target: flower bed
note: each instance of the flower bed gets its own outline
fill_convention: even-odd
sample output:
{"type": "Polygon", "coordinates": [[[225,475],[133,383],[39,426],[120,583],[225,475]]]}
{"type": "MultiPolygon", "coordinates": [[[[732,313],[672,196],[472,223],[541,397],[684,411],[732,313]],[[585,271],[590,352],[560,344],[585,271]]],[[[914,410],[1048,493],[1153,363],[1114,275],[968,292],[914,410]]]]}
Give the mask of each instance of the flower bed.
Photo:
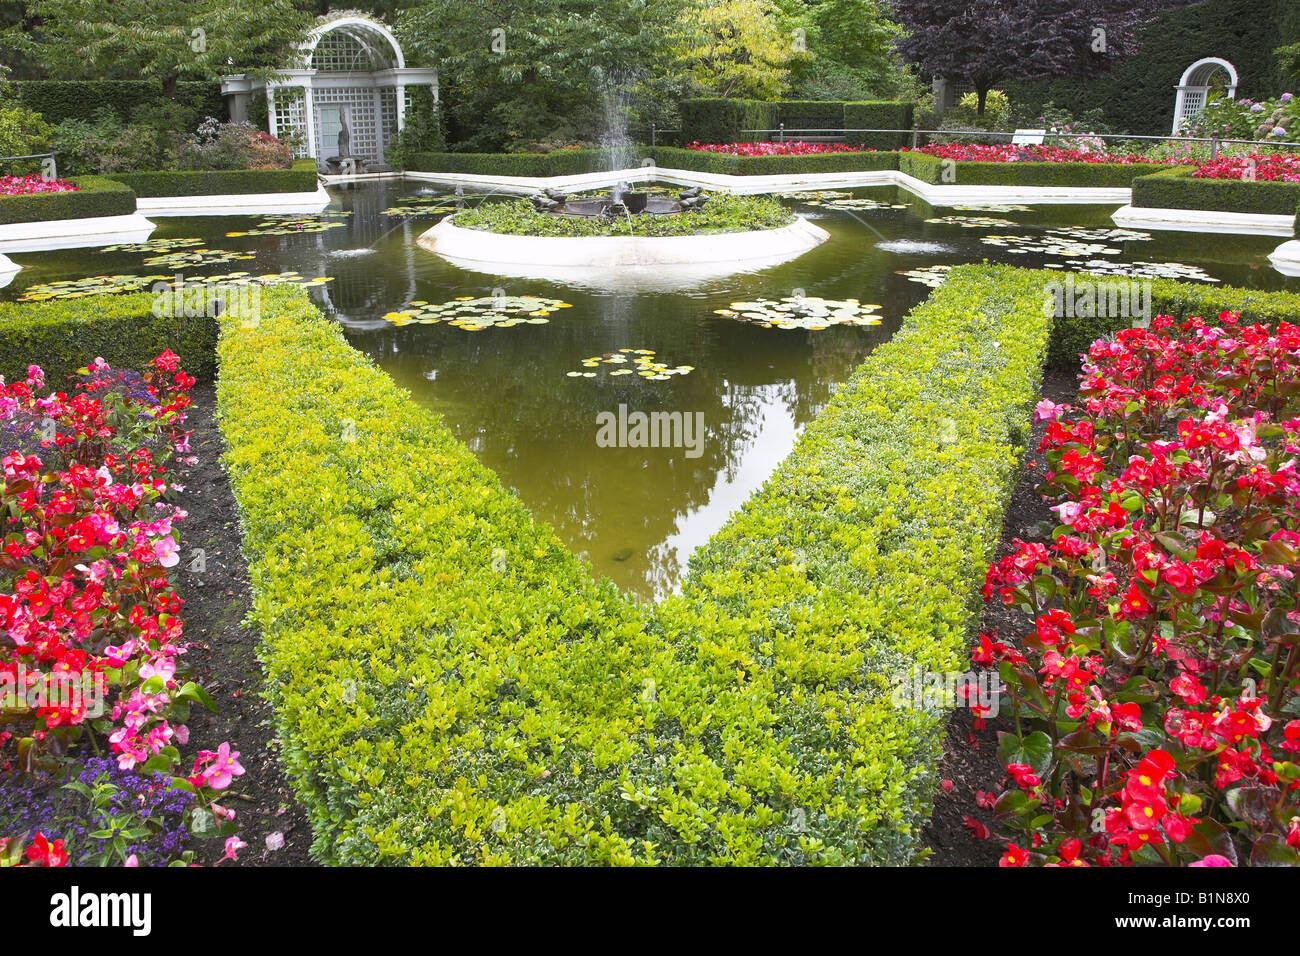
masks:
{"type": "Polygon", "coordinates": [[[1095,151],[1044,145],[930,144],[913,150],[903,146],[901,152],[918,152],[941,159],[948,159],[960,162],[1004,163],[1017,162],[1082,163],[1120,165],[1138,164],[1151,165],[1168,164],[1170,160],[1157,159],[1134,154],[1118,155],[1095,151]]]}
{"type": "Polygon", "coordinates": [[[856,152],[870,152],[871,150],[840,143],[810,143],[798,140],[791,140],[782,142],[755,142],[705,145],[697,142],[689,143],[685,148],[697,151],[740,156],[793,156],[856,152]]]}
{"type": "Polygon", "coordinates": [[[932,789],[943,715],[894,707],[889,678],[914,664],[950,668],[961,656],[974,591],[994,538],[1038,380],[1048,329],[1037,284],[971,277],[960,269],[891,342],[882,346],[805,431],[793,455],[700,555],[682,596],[650,610],[592,578],[444,425],[369,364],[299,292],[271,290],[255,329],[223,316],[219,400],[232,480],[243,516],[268,677],[284,759],[312,816],[316,856],[330,862],[493,863],[903,863],[914,857],[932,789]]]}
{"type": "Polygon", "coordinates": [[[6,195],[0,195],[0,225],[58,220],[130,215],[136,208],[135,194],[127,186],[104,177],[82,176],[67,181],[76,188],[72,190],[40,191],[6,195]]]}
{"type": "Polygon", "coordinates": [[[1226,179],[1253,181],[1274,181],[1300,183],[1300,153],[1287,155],[1252,153],[1245,157],[1227,156],[1208,162],[1200,164],[1192,174],[1193,178],[1226,179]]]}
{"type": "Polygon", "coordinates": [[[1130,329],[1089,348],[1078,408],[1042,403],[1038,414],[1050,420],[1042,446],[1050,470],[1041,491],[1055,502],[1056,527],[989,568],[984,598],[1026,610],[1033,623],[1020,650],[986,633],[971,656],[978,665],[997,667],[1015,709],[1017,732],[1002,735],[998,752],[1014,784],[998,800],[994,811],[1011,837],[1003,865],[1300,864],[1300,769],[1289,756],[1300,752],[1300,649],[1294,573],[1300,541],[1294,528],[1299,484],[1293,459],[1300,430],[1300,326],[1240,326],[1237,313],[1223,311],[1215,322],[1157,317],[1150,330],[1130,329]]]}
{"type": "Polygon", "coordinates": [[[766,197],[718,195],[710,197],[704,208],[675,215],[656,215],[644,213],[621,218],[582,217],[554,215],[537,211],[527,199],[486,203],[454,215],[452,222],[458,227],[512,235],[566,237],[619,236],[657,237],[733,233],[781,228],[794,221],[794,215],[777,201],[766,197]]]}
{"type": "Polygon", "coordinates": [[[184,679],[181,659],[189,647],[179,612],[182,602],[170,585],[167,570],[180,562],[175,526],[186,514],[167,501],[174,489],[168,462],[190,450],[184,426],[192,378],[180,368],[177,355],[165,350],[140,373],[114,368],[100,358],[82,370],[70,395],[47,388],[41,368],[30,366],[25,380],[0,386],[0,445],[4,477],[0,490],[0,628],[0,769],[6,788],[28,792],[34,799],[0,806],[0,865],[124,864],[189,862],[180,844],[186,834],[226,836],[229,857],[238,849],[231,812],[216,801],[243,770],[227,742],[181,763],[191,705],[214,706],[200,686],[184,679]]]}
{"type": "Polygon", "coordinates": [[[48,180],[36,175],[27,176],[0,176],[0,196],[13,196],[76,191],[79,187],[71,182],[61,179],[52,179],[48,180]]]}

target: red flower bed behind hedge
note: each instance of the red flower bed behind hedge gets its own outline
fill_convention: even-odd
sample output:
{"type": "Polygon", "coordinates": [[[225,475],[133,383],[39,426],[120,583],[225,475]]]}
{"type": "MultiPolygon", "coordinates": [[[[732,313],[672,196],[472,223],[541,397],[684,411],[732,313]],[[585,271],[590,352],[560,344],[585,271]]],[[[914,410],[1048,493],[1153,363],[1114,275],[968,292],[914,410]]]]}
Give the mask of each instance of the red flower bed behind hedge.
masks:
{"type": "Polygon", "coordinates": [[[837,143],[810,143],[796,140],[780,142],[758,142],[704,145],[697,142],[690,143],[686,148],[706,152],[742,156],[766,156],[809,155],[829,153],[870,152],[874,150],[837,143]]]}
{"type": "Polygon", "coordinates": [[[1056,523],[989,568],[984,598],[1026,611],[1028,632],[1022,649],[984,633],[971,656],[978,666],[996,668],[1013,706],[1016,732],[1000,735],[998,751],[1012,785],[996,799],[995,814],[1010,841],[1002,865],[1300,865],[1300,625],[1295,574],[1300,555],[1300,326],[1236,328],[1238,315],[1224,311],[1215,324],[1194,317],[1176,328],[1168,315],[1091,346],[1083,371],[1078,407],[1041,402],[1037,417],[1049,422],[1041,447],[1049,471],[1040,491],[1053,503],[1056,523]]]}
{"type": "Polygon", "coordinates": [[[27,195],[32,194],[77,191],[78,187],[68,181],[60,179],[46,180],[34,175],[20,177],[12,176],[0,177],[0,196],[27,195]]]}
{"type": "Polygon", "coordinates": [[[1300,154],[1261,154],[1255,153],[1245,157],[1221,157],[1214,161],[1201,164],[1191,175],[1195,178],[1227,179],[1288,182],[1300,183],[1300,154]]]}

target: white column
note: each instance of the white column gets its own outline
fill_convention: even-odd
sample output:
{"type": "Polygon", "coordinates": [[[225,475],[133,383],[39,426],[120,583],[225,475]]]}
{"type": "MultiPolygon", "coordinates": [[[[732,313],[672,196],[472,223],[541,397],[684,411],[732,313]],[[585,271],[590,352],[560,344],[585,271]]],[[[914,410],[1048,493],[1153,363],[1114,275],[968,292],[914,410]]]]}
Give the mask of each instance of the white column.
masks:
{"type": "Polygon", "coordinates": [[[405,122],[405,84],[399,83],[395,86],[396,102],[396,129],[398,133],[404,128],[405,122]]]}
{"type": "Polygon", "coordinates": [[[275,102],[275,87],[268,85],[266,90],[268,109],[268,130],[271,135],[278,138],[279,132],[278,119],[275,102]]]}
{"type": "Polygon", "coordinates": [[[303,87],[304,91],[304,103],[307,145],[307,156],[319,159],[316,131],[316,122],[314,112],[314,100],[312,84],[309,80],[303,87]]]}

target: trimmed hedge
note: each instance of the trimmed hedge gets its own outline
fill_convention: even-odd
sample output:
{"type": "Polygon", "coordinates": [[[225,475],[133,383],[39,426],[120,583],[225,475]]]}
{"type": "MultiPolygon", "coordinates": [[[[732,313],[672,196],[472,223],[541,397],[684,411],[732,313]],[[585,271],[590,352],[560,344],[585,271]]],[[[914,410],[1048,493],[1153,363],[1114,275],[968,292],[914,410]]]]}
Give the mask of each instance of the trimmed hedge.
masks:
{"type": "Polygon", "coordinates": [[[707,144],[753,141],[761,136],[744,130],[774,130],[780,121],[780,104],[755,100],[719,98],[692,98],[682,100],[679,106],[681,136],[684,143],[698,142],[707,144]]]}
{"type": "Polygon", "coordinates": [[[607,168],[608,152],[596,149],[556,150],[549,153],[415,153],[406,169],[415,172],[438,172],[523,177],[543,177],[569,175],[601,171],[607,168]]]}
{"type": "Polygon", "coordinates": [[[1143,207],[1211,210],[1244,213],[1287,215],[1292,213],[1300,202],[1300,183],[1273,181],[1248,181],[1229,179],[1199,179],[1192,176],[1193,167],[1176,167],[1136,178],[1133,183],[1132,205],[1143,207]]]}
{"type": "Polygon", "coordinates": [[[780,156],[737,156],[668,147],[659,147],[648,150],[648,155],[662,167],[732,175],[766,175],[891,170],[897,168],[897,154],[890,152],[859,152],[780,156]]]}
{"type": "MultiPolygon", "coordinates": [[[[18,99],[26,107],[41,113],[49,123],[56,124],[66,119],[92,120],[96,113],[106,108],[112,111],[122,121],[145,120],[144,113],[170,107],[173,103],[165,97],[161,82],[145,80],[22,80],[10,82],[18,99]]],[[[225,101],[218,82],[183,81],[178,84],[176,101],[191,117],[190,127],[196,127],[207,115],[223,119],[226,115],[225,101]]]]}
{"type": "MultiPolygon", "coordinates": [[[[1282,320],[1300,324],[1300,293],[1268,292],[1253,289],[1156,279],[1152,283],[1151,304],[1153,315],[1170,314],[1180,318],[1198,314],[1211,319],[1225,309],[1240,312],[1243,323],[1258,322],[1273,325],[1282,320]]],[[[1077,370],[1080,356],[1097,339],[1114,334],[1133,325],[1130,318],[1096,317],[1092,318],[1071,317],[1056,320],[1049,348],[1048,363],[1055,368],[1077,370]]],[[[1034,272],[1042,282],[1061,281],[1063,273],[1051,269],[1034,272]]],[[[1105,281],[1123,277],[1100,277],[1076,274],[1076,280],[1105,281]]],[[[1014,267],[998,267],[1005,270],[1014,267]]]]}
{"type": "Polygon", "coordinates": [[[113,366],[132,368],[141,366],[167,348],[181,356],[184,367],[198,378],[209,379],[215,367],[216,323],[212,318],[157,316],[152,310],[155,298],[150,292],[121,295],[103,295],[77,299],[18,303],[0,302],[0,375],[11,381],[23,377],[29,364],[41,365],[50,383],[59,383],[99,355],[113,366]]]}
{"type": "Polygon", "coordinates": [[[317,168],[314,159],[297,159],[289,169],[194,171],[153,171],[117,174],[109,174],[103,177],[128,186],[141,198],[214,195],[240,195],[265,193],[314,192],[318,184],[317,168]]]}
{"type": "MultiPolygon", "coordinates": [[[[843,130],[845,126],[845,101],[788,100],[777,102],[777,121],[788,130],[843,130]]],[[[813,133],[809,135],[825,135],[821,133],[813,133]]]]}
{"type": "Polygon", "coordinates": [[[256,328],[222,318],[218,401],[230,472],[243,520],[269,685],[284,761],[312,818],[316,857],[338,863],[901,863],[916,859],[947,714],[895,707],[890,684],[915,667],[960,669],[984,566],[996,542],[1037,385],[1048,332],[1040,288],[963,268],[872,355],[803,434],[792,456],[696,558],[682,594],[653,609],[639,606],[591,575],[441,423],[353,349],[298,289],[269,290],[256,328]]]}
{"type": "Polygon", "coordinates": [[[128,215],[136,211],[136,196],[128,186],[101,176],[81,176],[67,180],[80,188],[76,191],[5,196],[0,196],[0,225],[72,219],[128,215]]]}
{"type": "MultiPolygon", "coordinates": [[[[891,129],[910,130],[913,125],[915,104],[908,102],[870,101],[844,103],[844,129],[891,129]]],[[[907,144],[909,137],[907,133],[895,134],[846,134],[847,142],[876,149],[895,150],[907,144]]]]}

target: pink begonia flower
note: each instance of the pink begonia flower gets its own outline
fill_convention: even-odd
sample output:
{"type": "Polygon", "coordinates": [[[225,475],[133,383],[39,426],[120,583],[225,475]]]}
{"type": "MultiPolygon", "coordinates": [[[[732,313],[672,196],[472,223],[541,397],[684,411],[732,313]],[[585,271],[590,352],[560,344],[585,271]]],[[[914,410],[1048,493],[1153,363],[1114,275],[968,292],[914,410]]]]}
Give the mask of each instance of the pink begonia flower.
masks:
{"type": "Polygon", "coordinates": [[[168,536],[156,540],[153,544],[153,549],[160,566],[166,568],[172,567],[179,563],[179,548],[174,538],[168,536]]]}
{"type": "Polygon", "coordinates": [[[1047,421],[1055,418],[1062,412],[1068,409],[1071,406],[1063,404],[1057,404],[1048,399],[1044,398],[1036,406],[1033,418],[1035,422],[1047,421]]]}
{"type": "Polygon", "coordinates": [[[284,846],[285,842],[284,834],[280,830],[267,835],[265,842],[267,850],[273,852],[281,850],[284,846]]]}
{"type": "Polygon", "coordinates": [[[1189,864],[1190,867],[1233,867],[1232,862],[1224,856],[1216,854],[1210,854],[1202,859],[1189,864]]]}
{"type": "Polygon", "coordinates": [[[221,790],[227,788],[236,776],[243,775],[245,771],[238,761],[239,752],[231,751],[229,742],[222,742],[213,756],[212,763],[204,769],[203,774],[206,784],[214,789],[221,790]]]}
{"type": "Polygon", "coordinates": [[[1059,505],[1052,506],[1050,510],[1055,511],[1062,524],[1071,525],[1073,521],[1077,519],[1084,509],[1081,503],[1073,501],[1067,501],[1059,505]]]}
{"type": "Polygon", "coordinates": [[[225,842],[225,851],[221,861],[227,860],[237,861],[237,854],[239,850],[244,848],[248,845],[237,836],[230,836],[225,842]]]}
{"type": "Polygon", "coordinates": [[[136,854],[132,854],[127,857],[124,863],[124,866],[130,868],[135,868],[139,866],[138,859],[136,854]]]}

